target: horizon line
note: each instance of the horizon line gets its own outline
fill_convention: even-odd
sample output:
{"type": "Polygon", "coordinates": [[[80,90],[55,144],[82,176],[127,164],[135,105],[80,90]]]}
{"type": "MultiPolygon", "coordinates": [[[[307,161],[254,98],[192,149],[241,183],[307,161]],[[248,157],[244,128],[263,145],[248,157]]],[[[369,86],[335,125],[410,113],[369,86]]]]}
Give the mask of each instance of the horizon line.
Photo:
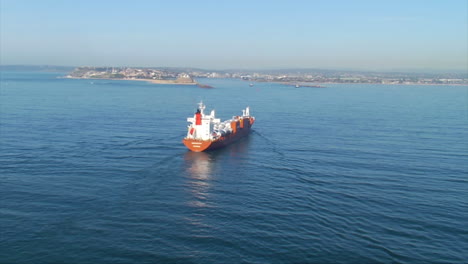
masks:
{"type": "Polygon", "coordinates": [[[100,67],[131,68],[155,68],[178,69],[194,69],[208,71],[277,71],[288,70],[303,71],[307,70],[312,71],[338,71],[361,72],[390,73],[402,72],[407,73],[464,73],[468,74],[468,69],[444,69],[422,68],[408,68],[378,69],[357,68],[337,67],[328,68],[310,67],[286,67],[258,68],[208,68],[188,66],[125,66],[119,65],[115,66],[109,65],[67,65],[45,64],[0,64],[0,67],[57,67],[68,68],[91,67],[100,67]]]}

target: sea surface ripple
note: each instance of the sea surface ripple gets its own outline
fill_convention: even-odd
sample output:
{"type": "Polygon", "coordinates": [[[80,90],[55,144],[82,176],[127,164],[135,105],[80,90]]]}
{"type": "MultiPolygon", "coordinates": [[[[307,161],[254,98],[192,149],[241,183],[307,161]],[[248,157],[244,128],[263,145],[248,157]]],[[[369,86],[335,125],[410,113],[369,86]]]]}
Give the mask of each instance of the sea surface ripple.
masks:
{"type": "Polygon", "coordinates": [[[202,89],[192,86],[164,85],[128,81],[60,79],[61,73],[1,72],[0,88],[0,263],[438,263],[468,263],[468,86],[424,86],[348,84],[330,84],[323,88],[293,88],[281,84],[255,83],[252,88],[244,81],[223,79],[201,79],[215,89],[202,89]],[[186,132],[186,118],[192,115],[201,99],[224,120],[238,114],[247,105],[257,120],[249,137],[224,149],[205,153],[190,153],[181,142],[186,132]]]}

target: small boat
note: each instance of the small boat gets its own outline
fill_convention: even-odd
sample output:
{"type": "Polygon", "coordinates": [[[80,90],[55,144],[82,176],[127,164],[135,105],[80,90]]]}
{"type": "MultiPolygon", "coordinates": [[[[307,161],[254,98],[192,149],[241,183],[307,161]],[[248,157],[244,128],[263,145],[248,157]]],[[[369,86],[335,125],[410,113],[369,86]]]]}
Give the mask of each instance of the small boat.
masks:
{"type": "Polygon", "coordinates": [[[250,83],[249,86],[252,87],[255,85],[252,83],[250,83]]]}
{"type": "Polygon", "coordinates": [[[211,150],[223,147],[233,143],[243,137],[248,135],[255,120],[255,117],[250,116],[250,108],[248,107],[242,111],[242,116],[233,116],[231,119],[221,122],[221,120],[215,117],[215,112],[213,109],[208,116],[204,111],[206,107],[201,101],[193,117],[187,118],[187,122],[191,123],[188,127],[187,136],[182,140],[185,146],[192,151],[199,152],[211,150]]]}

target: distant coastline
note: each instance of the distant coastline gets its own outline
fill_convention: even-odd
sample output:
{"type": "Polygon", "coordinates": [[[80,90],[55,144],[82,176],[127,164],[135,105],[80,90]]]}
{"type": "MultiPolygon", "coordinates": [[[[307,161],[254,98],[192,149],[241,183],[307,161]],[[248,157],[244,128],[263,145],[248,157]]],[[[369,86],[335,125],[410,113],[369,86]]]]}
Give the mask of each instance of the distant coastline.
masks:
{"type": "Polygon", "coordinates": [[[322,85],[331,84],[374,84],[397,85],[468,85],[468,75],[464,73],[450,72],[452,73],[419,73],[397,72],[375,72],[343,71],[312,69],[268,70],[233,70],[219,71],[188,68],[141,68],[119,67],[77,67],[67,76],[89,79],[141,80],[156,84],[177,84],[198,85],[194,78],[201,79],[206,78],[210,79],[223,78],[239,79],[250,82],[258,82],[281,83],[289,85],[294,85],[314,87],[318,88],[322,85]]]}
{"type": "Polygon", "coordinates": [[[195,81],[190,82],[177,80],[164,80],[146,79],[142,79],[122,78],[94,78],[66,76],[62,78],[71,79],[77,79],[96,80],[111,80],[130,81],[143,81],[155,84],[168,84],[187,85],[200,85],[195,81]]]}
{"type": "Polygon", "coordinates": [[[257,83],[273,83],[280,84],[288,86],[295,86],[298,88],[327,88],[327,85],[332,84],[338,84],[361,85],[381,85],[404,86],[468,86],[468,83],[417,83],[413,82],[401,83],[382,83],[356,82],[352,83],[332,82],[321,82],[301,83],[297,85],[293,82],[280,82],[272,81],[274,82],[266,81],[251,81],[257,83]]]}
{"type": "Polygon", "coordinates": [[[133,68],[127,67],[95,67],[91,66],[81,67],[48,66],[8,65],[0,65],[0,71],[33,71],[66,72],[62,78],[119,80],[132,81],[144,81],[155,84],[193,85],[206,86],[197,82],[202,79],[216,79],[223,78],[240,79],[252,83],[279,83],[293,86],[316,87],[331,84],[372,84],[395,85],[439,85],[462,86],[468,85],[468,74],[462,71],[440,72],[384,72],[341,70],[311,69],[288,69],[266,70],[207,70],[196,68],[164,67],[137,67],[133,68]]]}
{"type": "MultiPolygon", "coordinates": [[[[202,84],[196,81],[190,82],[186,82],[175,80],[165,80],[143,79],[116,78],[86,78],[66,76],[60,78],[71,79],[96,80],[105,80],[128,81],[143,81],[154,84],[177,85],[190,85],[197,86],[201,88],[215,88],[208,85],[202,84]]],[[[327,88],[327,84],[344,84],[339,82],[312,82],[304,83],[304,82],[297,84],[294,82],[289,82],[257,80],[252,80],[249,82],[258,83],[273,83],[280,84],[288,86],[299,86],[296,88],[327,88]]],[[[413,86],[422,85],[426,85],[435,86],[439,85],[456,86],[468,86],[468,84],[462,83],[444,83],[440,84],[436,83],[414,83],[410,82],[404,83],[372,83],[356,82],[354,83],[348,83],[346,84],[365,85],[394,85],[398,86],[409,85],[413,86]]],[[[238,78],[227,77],[227,79],[236,79],[238,78]]]]}

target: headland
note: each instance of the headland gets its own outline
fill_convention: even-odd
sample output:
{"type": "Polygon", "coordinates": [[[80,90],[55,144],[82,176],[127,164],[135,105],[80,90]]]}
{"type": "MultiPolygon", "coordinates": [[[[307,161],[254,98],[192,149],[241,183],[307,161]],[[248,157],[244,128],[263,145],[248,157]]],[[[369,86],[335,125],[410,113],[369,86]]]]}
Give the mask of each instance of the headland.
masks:
{"type": "Polygon", "coordinates": [[[83,79],[99,79],[118,80],[141,81],[146,81],[155,84],[166,84],[189,85],[196,85],[198,84],[189,74],[182,72],[162,70],[152,69],[130,68],[99,67],[98,67],[77,67],[64,78],[83,79]]]}

